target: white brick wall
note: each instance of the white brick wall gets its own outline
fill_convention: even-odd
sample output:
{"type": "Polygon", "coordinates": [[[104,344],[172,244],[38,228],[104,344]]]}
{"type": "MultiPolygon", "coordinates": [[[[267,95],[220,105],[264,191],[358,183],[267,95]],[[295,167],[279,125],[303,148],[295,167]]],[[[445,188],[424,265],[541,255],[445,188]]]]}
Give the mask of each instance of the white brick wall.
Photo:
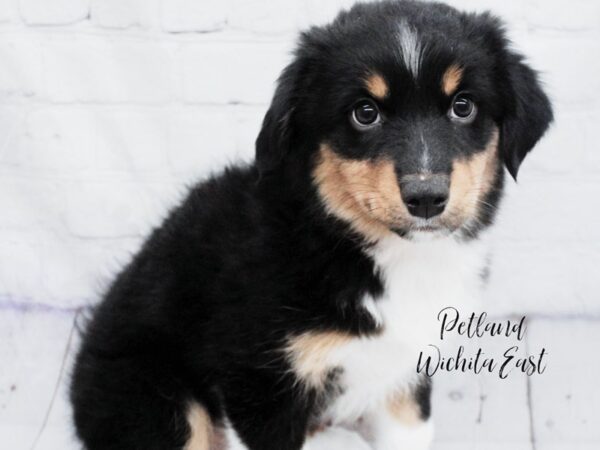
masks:
{"type": "Polygon", "coordinates": [[[56,0],[50,1],[28,0],[18,0],[20,14],[24,22],[29,25],[66,25],[78,22],[88,17],[89,13],[89,0],[56,0]]]}
{"type": "MultiPolygon", "coordinates": [[[[326,22],[352,0],[224,0],[0,0],[0,301],[0,305],[47,305],[52,308],[72,308],[94,301],[104,285],[184,191],[185,185],[231,161],[252,158],[254,141],[280,69],[288,62],[298,28],[326,22]]],[[[518,186],[511,185],[498,226],[494,231],[496,252],[488,308],[499,313],[527,312],[543,315],[600,315],[597,274],[600,257],[600,213],[594,209],[600,196],[600,158],[596,141],[597,118],[600,112],[600,1],[572,0],[568,6],[557,0],[451,0],[451,4],[471,10],[491,9],[506,18],[516,47],[523,50],[540,70],[556,105],[557,124],[524,165],[518,186]]]]}

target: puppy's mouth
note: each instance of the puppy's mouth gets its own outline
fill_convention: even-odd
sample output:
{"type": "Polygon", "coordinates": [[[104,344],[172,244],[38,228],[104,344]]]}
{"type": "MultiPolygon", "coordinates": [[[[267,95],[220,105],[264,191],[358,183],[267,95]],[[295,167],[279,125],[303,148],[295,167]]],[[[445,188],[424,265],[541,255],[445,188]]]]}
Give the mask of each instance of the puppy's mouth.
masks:
{"type": "Polygon", "coordinates": [[[445,229],[439,225],[435,225],[431,224],[429,225],[417,225],[411,228],[412,231],[421,232],[435,232],[445,229]]]}
{"type": "Polygon", "coordinates": [[[449,236],[456,231],[458,227],[447,224],[437,218],[427,220],[421,219],[412,221],[402,226],[391,226],[390,229],[396,234],[405,238],[415,238],[420,236],[423,237],[432,238],[449,236]]]}

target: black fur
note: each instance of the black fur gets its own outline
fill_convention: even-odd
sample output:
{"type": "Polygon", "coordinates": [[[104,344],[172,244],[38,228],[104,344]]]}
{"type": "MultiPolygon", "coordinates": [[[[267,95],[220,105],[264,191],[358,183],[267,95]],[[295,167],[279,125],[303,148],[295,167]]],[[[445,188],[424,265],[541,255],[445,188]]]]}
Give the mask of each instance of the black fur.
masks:
{"type": "MultiPolygon", "coordinates": [[[[502,158],[514,177],[524,157],[544,132],[552,118],[549,102],[539,87],[535,74],[510,50],[499,22],[489,15],[467,15],[440,4],[396,1],[356,6],[328,26],[313,29],[303,34],[293,63],[283,73],[256,144],[256,162],[248,167],[233,167],[193,188],[184,203],[155,231],[129,266],[120,274],[92,316],[76,362],[71,391],[77,434],[89,450],[182,449],[191,432],[185,418],[187,406],[194,400],[204,406],[217,424],[227,417],[250,450],[299,450],[315,413],[320,407],[319,393],[307,388],[298,389],[298,382],[281,351],[287,337],[308,330],[341,330],[360,336],[376,332],[376,323],[358,304],[367,293],[378,299],[384,288],[371,259],[364,251],[366,243],[341,220],[326,215],[310,174],[319,144],[327,139],[348,158],[373,158],[392,151],[399,176],[414,172],[419,153],[418,130],[425,130],[436,170],[448,172],[454,157],[478,151],[489,139],[494,126],[499,127],[502,158]],[[360,134],[349,125],[348,116],[354,102],[365,95],[361,82],[366,70],[378,70],[390,81],[391,96],[380,106],[388,121],[375,135],[360,134]],[[466,84],[479,103],[479,116],[470,127],[458,127],[449,122],[446,115],[451,99],[441,96],[438,81],[444,69],[456,59],[465,67],[466,84]],[[421,35],[427,56],[423,60],[423,79],[416,85],[398,63],[398,42],[390,37],[400,21],[405,21],[421,35]]],[[[415,393],[424,417],[429,416],[429,384],[422,384],[415,393]]],[[[502,182],[501,172],[486,202],[498,204],[502,182]]],[[[494,211],[480,210],[479,227],[490,225],[494,211]]]]}

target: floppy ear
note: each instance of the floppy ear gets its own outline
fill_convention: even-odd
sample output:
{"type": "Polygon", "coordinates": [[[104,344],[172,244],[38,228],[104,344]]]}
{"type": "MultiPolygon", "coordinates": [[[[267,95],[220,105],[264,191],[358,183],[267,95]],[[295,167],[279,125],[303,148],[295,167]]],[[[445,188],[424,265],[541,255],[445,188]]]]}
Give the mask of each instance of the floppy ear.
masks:
{"type": "Polygon", "coordinates": [[[261,174],[274,170],[289,151],[291,145],[292,123],[296,101],[300,68],[300,61],[296,60],[285,69],[278,80],[278,85],[271,104],[263,120],[262,127],[256,141],[256,164],[261,174]]]}
{"type": "Polygon", "coordinates": [[[548,98],[542,89],[536,73],[524,63],[521,56],[514,54],[509,54],[506,76],[509,90],[502,95],[510,95],[511,104],[503,117],[500,129],[500,151],[507,169],[515,180],[520,166],[525,157],[543,135],[553,119],[552,107],[548,98]]]}

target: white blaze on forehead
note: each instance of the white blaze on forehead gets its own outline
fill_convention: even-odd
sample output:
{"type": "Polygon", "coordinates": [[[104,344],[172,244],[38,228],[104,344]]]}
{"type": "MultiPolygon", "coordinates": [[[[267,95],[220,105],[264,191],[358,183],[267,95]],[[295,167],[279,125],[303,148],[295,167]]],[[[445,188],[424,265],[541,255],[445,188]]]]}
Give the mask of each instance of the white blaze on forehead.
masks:
{"type": "Polygon", "coordinates": [[[400,43],[401,56],[406,67],[416,79],[418,76],[421,63],[423,49],[417,33],[407,22],[401,22],[399,26],[399,32],[398,36],[400,43]]]}

